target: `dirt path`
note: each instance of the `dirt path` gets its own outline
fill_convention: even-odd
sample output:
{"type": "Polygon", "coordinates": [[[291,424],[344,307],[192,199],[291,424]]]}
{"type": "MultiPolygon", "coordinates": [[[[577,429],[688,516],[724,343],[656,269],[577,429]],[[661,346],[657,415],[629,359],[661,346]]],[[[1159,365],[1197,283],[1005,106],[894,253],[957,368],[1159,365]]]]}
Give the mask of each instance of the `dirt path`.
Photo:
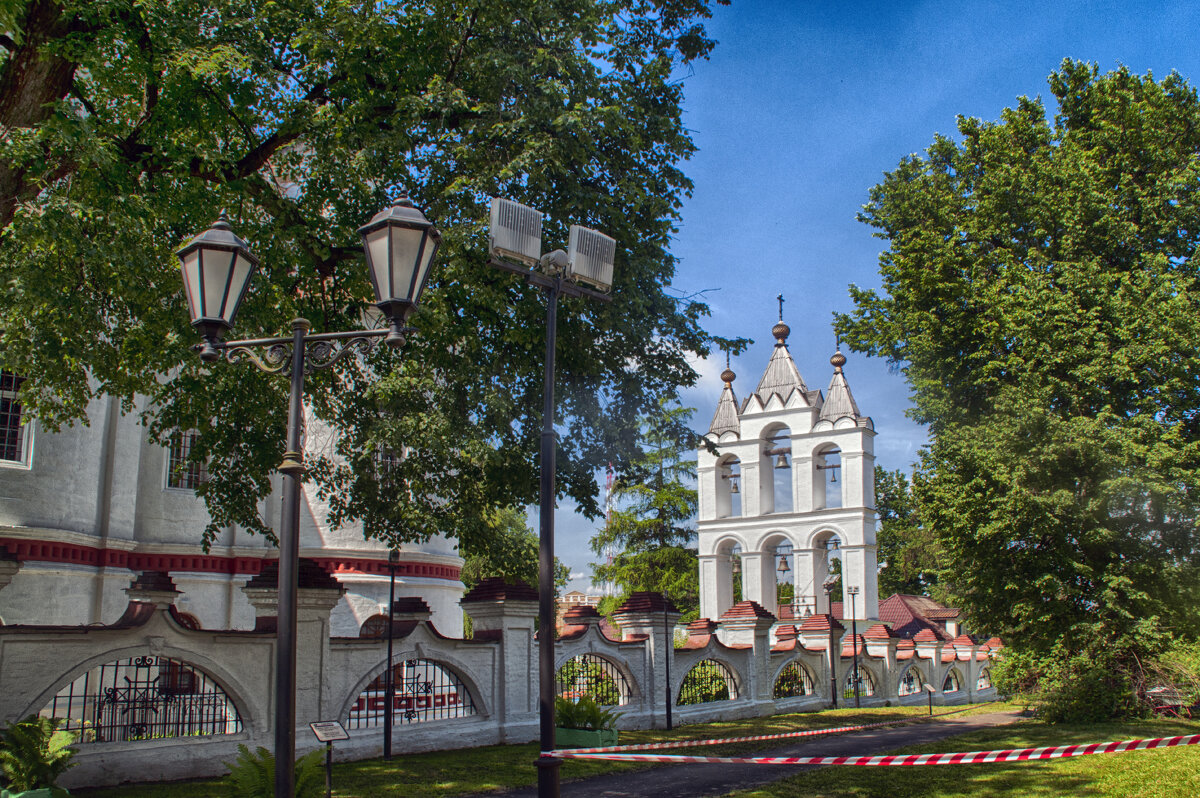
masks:
{"type": "MultiPolygon", "coordinates": [[[[717,796],[770,783],[818,766],[752,765],[686,764],[662,766],[640,772],[611,774],[562,784],[562,798],[696,798],[700,796],[717,796]]],[[[832,736],[755,753],[754,756],[802,756],[867,755],[881,754],[901,747],[937,741],[980,729],[1012,723],[1023,717],[1019,711],[979,714],[899,727],[869,730],[850,734],[832,736]]],[[[490,793],[491,798],[537,798],[536,786],[498,794],[490,793]]]]}

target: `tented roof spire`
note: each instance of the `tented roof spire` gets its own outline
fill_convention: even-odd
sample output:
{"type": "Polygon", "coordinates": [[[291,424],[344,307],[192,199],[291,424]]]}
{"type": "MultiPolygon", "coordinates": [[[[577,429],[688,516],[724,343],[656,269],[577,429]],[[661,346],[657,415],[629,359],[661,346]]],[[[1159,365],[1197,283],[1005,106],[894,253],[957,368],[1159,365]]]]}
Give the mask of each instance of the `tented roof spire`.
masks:
{"type": "Polygon", "coordinates": [[[807,388],[787,348],[787,339],[790,334],[790,328],[782,319],[782,308],[784,300],[782,294],[778,296],[780,321],[772,327],[771,334],[777,340],[771,358],[755,393],[762,405],[766,405],[773,394],[777,394],[783,403],[787,402],[793,391],[798,390],[807,399],[807,388]]]}
{"type": "Polygon", "coordinates": [[[710,426],[709,433],[718,438],[726,432],[732,432],[740,436],[740,423],[738,415],[738,405],[736,397],[733,392],[732,384],[736,376],[729,366],[729,353],[726,349],[726,368],[720,376],[724,383],[724,387],[715,413],[710,426]]]}

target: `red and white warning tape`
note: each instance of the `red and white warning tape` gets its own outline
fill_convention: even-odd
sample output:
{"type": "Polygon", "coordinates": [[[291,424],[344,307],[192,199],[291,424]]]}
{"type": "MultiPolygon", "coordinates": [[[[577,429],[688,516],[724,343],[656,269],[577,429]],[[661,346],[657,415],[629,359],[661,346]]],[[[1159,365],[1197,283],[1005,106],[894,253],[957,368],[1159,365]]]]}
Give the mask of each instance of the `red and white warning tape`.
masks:
{"type": "Polygon", "coordinates": [[[1108,753],[1121,753],[1129,751],[1200,744],[1200,734],[1173,737],[1051,747],[934,754],[842,757],[711,757],[676,755],[648,755],[621,753],[586,753],[572,750],[554,751],[550,755],[560,758],[600,759],[623,761],[681,763],[816,765],[895,766],[974,764],[1053,759],[1108,753]]]}
{"type": "MultiPolygon", "coordinates": [[[[720,744],[762,741],[817,736],[899,725],[952,715],[967,711],[971,706],[932,715],[918,715],[877,723],[764,735],[729,738],[697,740],[688,740],[649,744],[638,744],[604,747],[568,749],[570,754],[619,752],[686,748],[720,744]]],[[[556,753],[568,753],[564,750],[556,753]]]]}

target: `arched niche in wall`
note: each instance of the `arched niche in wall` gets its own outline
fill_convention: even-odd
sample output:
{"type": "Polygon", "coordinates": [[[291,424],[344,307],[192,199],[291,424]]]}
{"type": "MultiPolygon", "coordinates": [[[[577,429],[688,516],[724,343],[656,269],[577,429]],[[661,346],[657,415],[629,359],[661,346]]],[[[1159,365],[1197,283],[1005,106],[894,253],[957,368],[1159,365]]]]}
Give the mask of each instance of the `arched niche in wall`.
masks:
{"type": "Polygon", "coordinates": [[[842,486],[844,482],[841,451],[835,444],[826,443],[819,446],[813,453],[812,463],[813,473],[813,509],[829,509],[843,507],[843,497],[842,486]]]}
{"type": "Polygon", "coordinates": [[[779,533],[767,536],[762,543],[762,550],[770,556],[770,570],[772,575],[777,609],[774,614],[781,620],[790,620],[804,617],[803,602],[796,594],[794,545],[786,535],[779,533]]]}
{"type": "Polygon", "coordinates": [[[717,518],[742,517],[742,510],[741,492],[742,486],[740,461],[735,455],[725,454],[718,460],[715,510],[717,518]]]}
{"type": "Polygon", "coordinates": [[[792,513],[795,506],[792,476],[792,458],[791,431],[786,425],[777,423],[766,426],[763,431],[760,451],[759,472],[764,488],[762,492],[761,503],[764,513],[792,513]]]}
{"type": "Polygon", "coordinates": [[[812,583],[816,592],[814,599],[818,613],[830,613],[829,601],[840,601],[842,594],[841,576],[842,572],[841,536],[837,530],[827,527],[816,531],[811,540],[811,546],[814,552],[812,565],[813,573],[812,583]],[[823,585],[832,578],[832,589],[828,599],[823,585]]]}

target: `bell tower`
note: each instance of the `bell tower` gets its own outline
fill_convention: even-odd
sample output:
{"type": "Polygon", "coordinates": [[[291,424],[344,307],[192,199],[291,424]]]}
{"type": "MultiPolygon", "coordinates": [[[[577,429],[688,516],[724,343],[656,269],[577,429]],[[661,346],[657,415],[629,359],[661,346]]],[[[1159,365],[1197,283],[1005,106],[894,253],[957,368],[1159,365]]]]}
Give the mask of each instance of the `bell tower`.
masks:
{"type": "Polygon", "coordinates": [[[725,384],[698,459],[700,592],[700,616],[715,620],[739,600],[750,599],[782,618],[829,612],[829,601],[823,589],[834,559],[841,559],[841,595],[844,617],[863,619],[878,618],[877,553],[875,536],[873,422],[859,411],[843,370],[848,359],[839,350],[829,359],[834,371],[826,392],[808,389],[786,344],[791,330],[782,320],[782,296],[780,318],[770,331],[777,342],[756,390],[739,402],[733,387],[736,375],[727,367],[720,377],[725,384]],[[790,606],[779,608],[778,588],[785,581],[794,587],[790,606]]]}

